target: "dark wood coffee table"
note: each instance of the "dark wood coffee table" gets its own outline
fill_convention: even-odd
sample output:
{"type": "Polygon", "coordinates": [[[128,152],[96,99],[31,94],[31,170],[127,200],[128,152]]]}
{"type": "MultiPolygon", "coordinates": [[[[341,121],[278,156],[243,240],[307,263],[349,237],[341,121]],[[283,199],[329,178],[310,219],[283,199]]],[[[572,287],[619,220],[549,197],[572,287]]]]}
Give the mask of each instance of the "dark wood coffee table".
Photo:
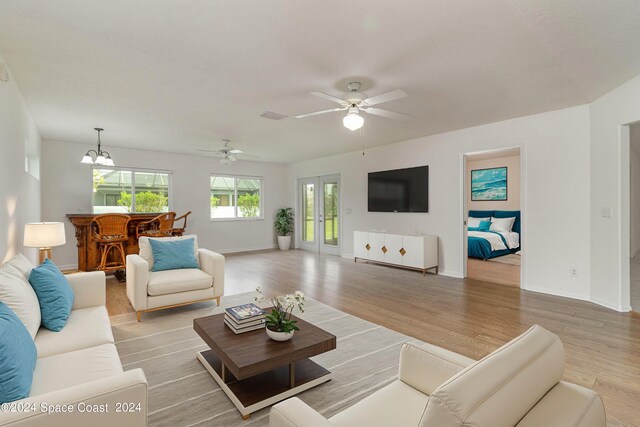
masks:
{"type": "Polygon", "coordinates": [[[285,399],[330,380],[331,373],[308,358],[336,348],[336,337],[329,333],[305,321],[293,316],[300,328],[288,342],[278,342],[271,340],[263,329],[236,335],[224,323],[224,313],[201,318],[194,319],[194,329],[209,346],[210,350],[199,352],[197,357],[238,409],[244,419],[248,419],[251,413],[285,399]]]}

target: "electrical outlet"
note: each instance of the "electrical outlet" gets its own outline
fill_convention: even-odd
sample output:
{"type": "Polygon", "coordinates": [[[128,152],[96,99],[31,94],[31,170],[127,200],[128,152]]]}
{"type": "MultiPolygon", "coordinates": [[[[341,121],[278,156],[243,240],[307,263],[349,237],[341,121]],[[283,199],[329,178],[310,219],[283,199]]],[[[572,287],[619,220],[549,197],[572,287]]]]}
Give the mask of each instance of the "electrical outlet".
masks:
{"type": "Polygon", "coordinates": [[[577,277],[577,269],[575,268],[571,268],[570,271],[570,276],[573,277],[577,277]]]}

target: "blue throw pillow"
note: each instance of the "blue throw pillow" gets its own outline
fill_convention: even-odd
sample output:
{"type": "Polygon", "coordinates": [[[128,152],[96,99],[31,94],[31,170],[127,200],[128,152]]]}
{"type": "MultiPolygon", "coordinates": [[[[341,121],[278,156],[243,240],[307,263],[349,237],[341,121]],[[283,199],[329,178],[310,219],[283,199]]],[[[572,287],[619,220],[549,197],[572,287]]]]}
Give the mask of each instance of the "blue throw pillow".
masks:
{"type": "Polygon", "coordinates": [[[478,227],[477,226],[478,230],[477,231],[490,231],[491,221],[481,221],[478,227]]]}
{"type": "Polygon", "coordinates": [[[32,383],[34,370],[37,358],[37,351],[33,339],[22,322],[12,310],[0,301],[0,404],[11,402],[28,397],[32,383]]]}
{"type": "Polygon", "coordinates": [[[38,298],[41,310],[42,325],[48,329],[58,333],[65,325],[70,314],[74,299],[73,291],[66,278],[54,263],[47,258],[41,265],[31,270],[29,281],[33,288],[38,298]]]}
{"type": "Polygon", "coordinates": [[[198,268],[198,264],[194,254],[194,238],[188,238],[190,239],[173,240],[153,239],[149,239],[151,246],[153,257],[153,266],[152,271],[156,272],[158,271],[193,268],[198,268]]]}

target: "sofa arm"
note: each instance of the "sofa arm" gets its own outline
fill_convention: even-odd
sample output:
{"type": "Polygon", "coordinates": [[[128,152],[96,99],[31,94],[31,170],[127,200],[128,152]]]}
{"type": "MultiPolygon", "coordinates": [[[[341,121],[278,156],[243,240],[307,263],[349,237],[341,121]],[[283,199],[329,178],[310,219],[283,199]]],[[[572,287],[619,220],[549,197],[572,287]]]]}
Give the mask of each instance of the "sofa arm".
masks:
{"type": "Polygon", "coordinates": [[[149,265],[147,261],[137,254],[131,254],[126,256],[126,294],[132,305],[136,311],[146,310],[148,308],[147,303],[148,287],[149,265]]]}
{"type": "Polygon", "coordinates": [[[135,369],[121,374],[63,389],[27,398],[16,402],[23,409],[28,408],[28,410],[16,411],[0,411],[0,426],[23,426],[38,427],[65,426],[71,427],[96,426],[146,426],[148,409],[147,398],[147,382],[142,369],[135,369]],[[122,403],[133,404],[121,407],[122,403]],[[62,408],[67,408],[63,413],[62,408]]]}
{"type": "Polygon", "coordinates": [[[200,268],[205,272],[213,277],[214,296],[216,297],[224,295],[225,263],[225,257],[222,255],[206,249],[198,249],[199,256],[200,268]]]}
{"type": "Polygon", "coordinates": [[[269,416],[269,427],[330,427],[334,425],[331,422],[299,399],[294,397],[277,404],[272,407],[269,416]]]}
{"type": "Polygon", "coordinates": [[[425,394],[429,395],[445,381],[475,362],[474,360],[442,348],[429,344],[416,345],[409,343],[405,343],[401,349],[399,367],[399,379],[408,385],[425,394]]]}
{"type": "Polygon", "coordinates": [[[91,272],[83,272],[65,275],[74,292],[74,300],[72,308],[73,310],[91,307],[106,305],[106,284],[105,273],[102,271],[95,271],[91,272]]]}

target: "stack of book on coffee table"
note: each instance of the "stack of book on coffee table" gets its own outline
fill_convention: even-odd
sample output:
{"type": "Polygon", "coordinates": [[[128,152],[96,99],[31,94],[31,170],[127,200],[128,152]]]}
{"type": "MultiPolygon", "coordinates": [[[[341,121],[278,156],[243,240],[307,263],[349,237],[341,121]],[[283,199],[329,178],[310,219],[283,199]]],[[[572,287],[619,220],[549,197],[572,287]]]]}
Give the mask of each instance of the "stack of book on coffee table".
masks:
{"type": "Polygon", "coordinates": [[[253,303],[231,307],[226,309],[224,320],[225,324],[236,334],[238,334],[264,328],[265,326],[265,314],[263,310],[253,303]]]}

